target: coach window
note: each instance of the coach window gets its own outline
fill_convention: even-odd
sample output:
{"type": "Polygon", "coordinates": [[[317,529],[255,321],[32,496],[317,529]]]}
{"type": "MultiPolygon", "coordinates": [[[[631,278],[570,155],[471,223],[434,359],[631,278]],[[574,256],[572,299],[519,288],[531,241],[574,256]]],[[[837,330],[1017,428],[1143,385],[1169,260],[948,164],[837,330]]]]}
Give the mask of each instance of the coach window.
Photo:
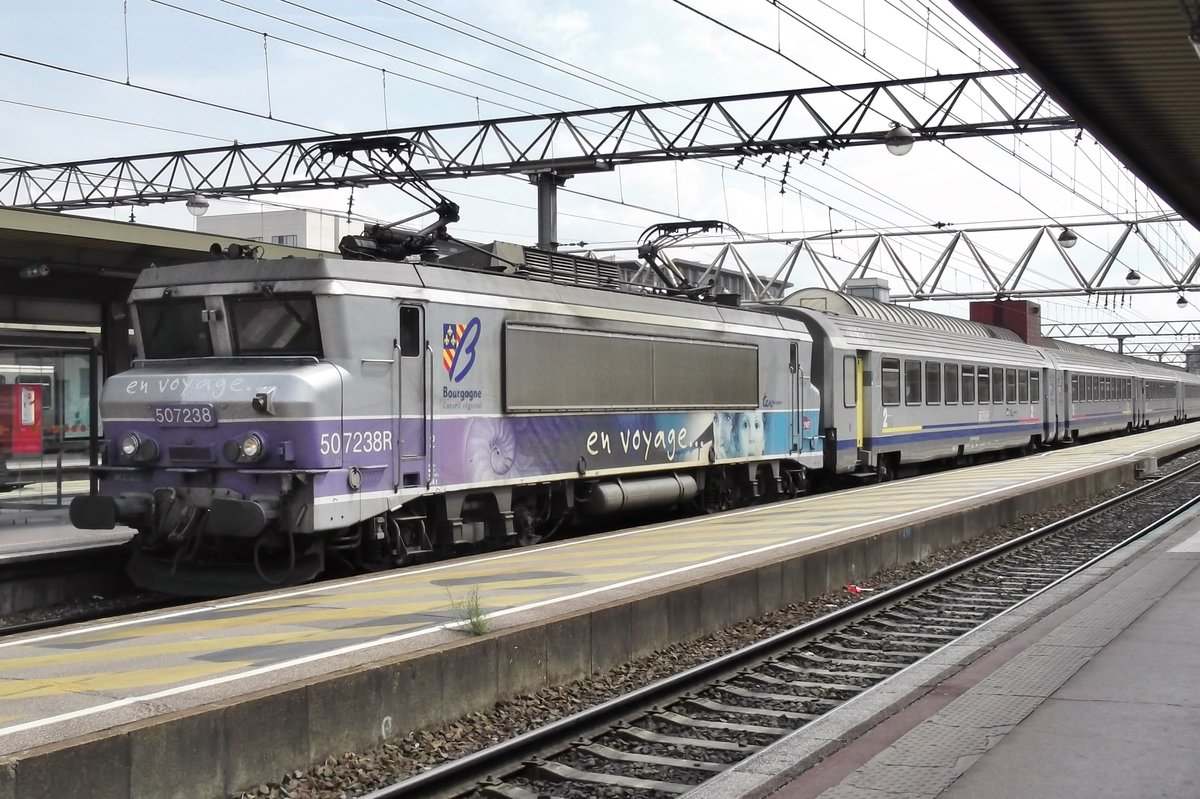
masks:
{"type": "Polygon", "coordinates": [[[989,367],[981,366],[977,366],[977,398],[979,404],[988,404],[991,400],[991,383],[990,378],[991,376],[989,367]]]}
{"type": "Polygon", "coordinates": [[[925,398],[927,404],[940,404],[941,398],[941,364],[936,362],[926,362],[925,367],[925,398]]]}
{"type": "Polygon", "coordinates": [[[412,306],[400,306],[398,347],[402,357],[414,357],[421,355],[420,314],[420,308],[412,306]]]}
{"type": "Polygon", "coordinates": [[[1004,369],[999,367],[992,367],[991,395],[992,404],[1002,404],[1004,401],[1004,393],[1005,389],[1004,378],[1004,369]]]}
{"type": "Polygon", "coordinates": [[[1012,368],[1005,369],[1005,394],[1004,401],[1008,404],[1014,404],[1018,402],[1018,381],[1017,370],[1012,368]]]}
{"type": "Polygon", "coordinates": [[[1071,397],[1072,401],[1077,402],[1081,400],[1082,398],[1079,393],[1079,384],[1078,375],[1072,374],[1071,377],[1071,397]]]}
{"type": "Polygon", "coordinates": [[[844,356],[843,361],[843,395],[844,407],[855,407],[857,403],[857,385],[856,362],[855,356],[844,356]]]}
{"type": "Polygon", "coordinates": [[[1029,391],[1030,387],[1029,382],[1029,370],[1019,370],[1018,375],[1018,402],[1021,404],[1026,404],[1030,402],[1029,391]]]}
{"type": "Polygon", "coordinates": [[[921,362],[916,360],[905,360],[904,365],[904,391],[905,403],[911,405],[920,404],[922,399],[922,369],[921,362]]]}
{"type": "Polygon", "coordinates": [[[881,399],[883,405],[900,405],[900,382],[899,359],[891,358],[882,358],[881,363],[881,399]]]}
{"type": "Polygon", "coordinates": [[[963,404],[974,404],[976,395],[975,371],[973,366],[967,365],[962,366],[961,388],[962,386],[961,398],[963,404]]]}
{"type": "Polygon", "coordinates": [[[1040,373],[1036,371],[1030,372],[1030,401],[1033,403],[1040,403],[1040,373]]]}
{"type": "Polygon", "coordinates": [[[948,404],[957,404],[959,396],[959,368],[957,364],[946,364],[944,368],[944,401],[948,404]]]}

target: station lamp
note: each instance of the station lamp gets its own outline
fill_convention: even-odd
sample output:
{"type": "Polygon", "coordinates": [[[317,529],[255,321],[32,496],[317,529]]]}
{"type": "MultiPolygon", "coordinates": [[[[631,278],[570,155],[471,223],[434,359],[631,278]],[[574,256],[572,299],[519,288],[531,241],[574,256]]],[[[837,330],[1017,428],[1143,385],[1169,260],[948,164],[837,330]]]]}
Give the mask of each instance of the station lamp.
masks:
{"type": "Polygon", "coordinates": [[[193,216],[198,218],[204,215],[208,210],[210,205],[207,199],[197,193],[188,198],[185,205],[189,213],[193,216]]]}
{"type": "Polygon", "coordinates": [[[1057,238],[1059,244],[1064,248],[1068,249],[1074,247],[1078,240],[1078,237],[1076,233],[1069,228],[1064,227],[1062,231],[1057,238]]]}
{"type": "Polygon", "coordinates": [[[915,139],[913,132],[906,126],[893,122],[891,128],[884,136],[884,143],[890,153],[897,156],[904,156],[912,149],[915,139]]]}
{"type": "Polygon", "coordinates": [[[1140,282],[1141,276],[1137,271],[1131,268],[1125,278],[1128,285],[1135,286],[1140,282]]]}
{"type": "Polygon", "coordinates": [[[1187,306],[1188,302],[1181,292],[1176,301],[1176,305],[1181,309],[1187,306]]]}

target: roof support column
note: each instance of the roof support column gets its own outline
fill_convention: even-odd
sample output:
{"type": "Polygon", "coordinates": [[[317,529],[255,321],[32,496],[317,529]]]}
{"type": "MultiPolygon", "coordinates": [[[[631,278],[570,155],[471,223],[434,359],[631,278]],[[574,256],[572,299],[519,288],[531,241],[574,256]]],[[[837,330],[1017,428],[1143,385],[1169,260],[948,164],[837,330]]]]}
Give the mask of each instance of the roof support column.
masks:
{"type": "Polygon", "coordinates": [[[530,175],[530,182],[537,186],[538,194],[538,249],[555,252],[558,248],[557,233],[557,190],[571,175],[561,174],[554,170],[537,171],[530,175]]]}

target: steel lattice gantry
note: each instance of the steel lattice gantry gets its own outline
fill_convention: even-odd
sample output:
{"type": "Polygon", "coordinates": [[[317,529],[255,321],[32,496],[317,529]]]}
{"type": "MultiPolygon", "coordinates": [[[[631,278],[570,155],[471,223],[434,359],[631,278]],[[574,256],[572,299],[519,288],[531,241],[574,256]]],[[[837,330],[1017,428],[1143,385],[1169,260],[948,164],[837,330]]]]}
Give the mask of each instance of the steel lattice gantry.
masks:
{"type": "Polygon", "coordinates": [[[0,170],[0,205],[20,208],[63,210],[184,201],[198,194],[211,198],[488,175],[526,174],[539,186],[540,222],[552,227],[553,189],[569,176],[629,164],[709,157],[821,153],[846,147],[881,144],[896,123],[909,127],[917,140],[937,140],[1077,128],[1077,123],[1041,91],[1020,80],[1021,70],[994,71],[616,107],[367,132],[340,136],[287,140],[15,168],[0,170]],[[374,140],[406,143],[405,149],[378,153],[373,160],[324,158],[338,143],[368,145],[374,140]]]}

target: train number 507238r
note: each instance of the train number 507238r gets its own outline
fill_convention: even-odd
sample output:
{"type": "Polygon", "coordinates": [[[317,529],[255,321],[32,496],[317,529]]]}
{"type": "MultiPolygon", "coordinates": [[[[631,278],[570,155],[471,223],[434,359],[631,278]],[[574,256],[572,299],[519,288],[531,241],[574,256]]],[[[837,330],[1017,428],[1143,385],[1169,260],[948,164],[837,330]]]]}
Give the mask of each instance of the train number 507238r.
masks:
{"type": "Polygon", "coordinates": [[[391,451],[393,444],[392,432],[375,430],[337,433],[323,433],[320,437],[320,451],[322,455],[349,453],[370,453],[391,451]]]}

